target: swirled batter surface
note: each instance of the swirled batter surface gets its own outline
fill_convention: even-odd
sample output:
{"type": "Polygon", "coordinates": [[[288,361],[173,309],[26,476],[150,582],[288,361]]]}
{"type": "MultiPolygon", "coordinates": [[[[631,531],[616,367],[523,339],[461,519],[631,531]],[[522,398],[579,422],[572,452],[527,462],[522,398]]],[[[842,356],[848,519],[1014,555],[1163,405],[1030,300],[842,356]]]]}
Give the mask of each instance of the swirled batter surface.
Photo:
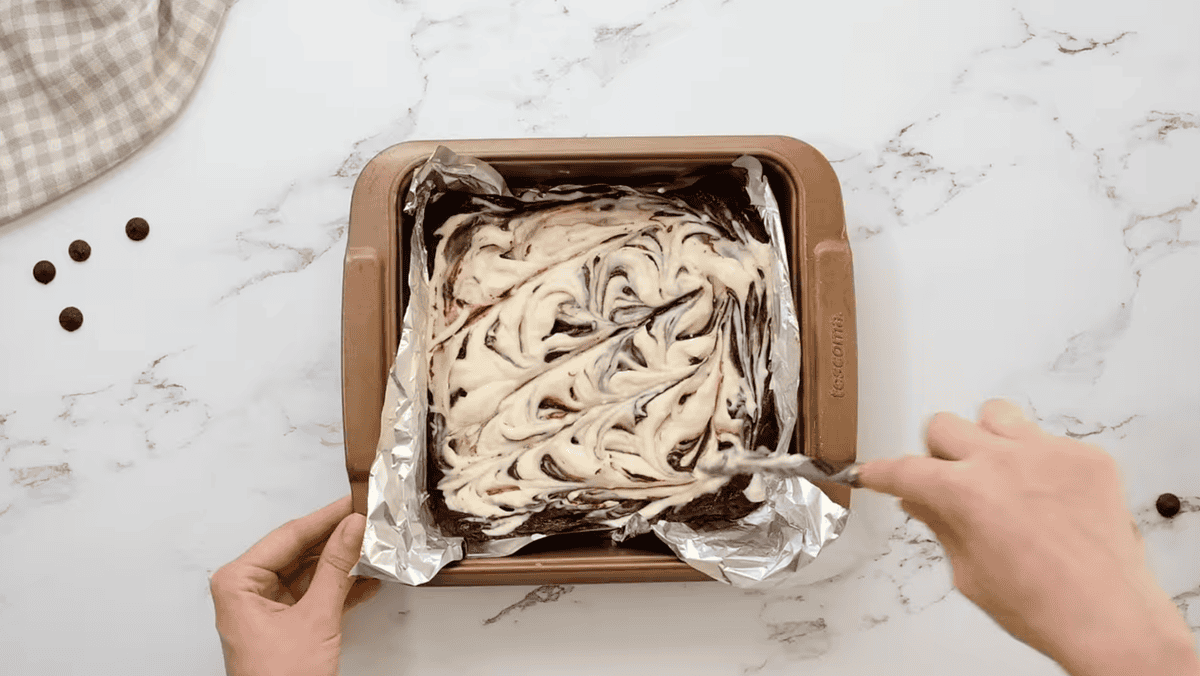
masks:
{"type": "Polygon", "coordinates": [[[756,448],[769,395],[769,271],[775,252],[741,215],[709,202],[696,207],[683,198],[608,186],[574,191],[560,190],[545,200],[525,205],[514,199],[471,197],[437,228],[431,276],[434,310],[428,342],[435,457],[445,506],[492,538],[515,532],[540,512],[577,517],[563,530],[618,526],[637,512],[649,520],[721,490],[730,479],[705,474],[702,467],[720,454],[756,448]]]}

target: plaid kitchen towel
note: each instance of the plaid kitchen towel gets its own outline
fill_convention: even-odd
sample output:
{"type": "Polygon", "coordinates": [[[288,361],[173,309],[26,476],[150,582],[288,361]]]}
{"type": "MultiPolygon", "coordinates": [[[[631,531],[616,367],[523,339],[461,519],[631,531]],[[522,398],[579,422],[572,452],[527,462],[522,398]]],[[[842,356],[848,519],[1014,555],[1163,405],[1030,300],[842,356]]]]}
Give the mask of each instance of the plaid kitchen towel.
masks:
{"type": "Polygon", "coordinates": [[[0,0],[0,224],[13,220],[98,176],[144,145],[178,113],[195,86],[216,39],[224,13],[233,0],[0,0]]]}

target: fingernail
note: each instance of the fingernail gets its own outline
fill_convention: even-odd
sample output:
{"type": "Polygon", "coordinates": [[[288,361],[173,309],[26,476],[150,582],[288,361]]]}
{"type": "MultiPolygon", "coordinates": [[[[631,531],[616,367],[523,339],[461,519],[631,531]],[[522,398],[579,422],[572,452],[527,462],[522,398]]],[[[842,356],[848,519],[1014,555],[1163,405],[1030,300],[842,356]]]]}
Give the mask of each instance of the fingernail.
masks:
{"type": "Polygon", "coordinates": [[[365,517],[357,513],[353,513],[343,521],[341,536],[341,540],[346,547],[356,549],[360,547],[363,539],[365,528],[365,517]]]}

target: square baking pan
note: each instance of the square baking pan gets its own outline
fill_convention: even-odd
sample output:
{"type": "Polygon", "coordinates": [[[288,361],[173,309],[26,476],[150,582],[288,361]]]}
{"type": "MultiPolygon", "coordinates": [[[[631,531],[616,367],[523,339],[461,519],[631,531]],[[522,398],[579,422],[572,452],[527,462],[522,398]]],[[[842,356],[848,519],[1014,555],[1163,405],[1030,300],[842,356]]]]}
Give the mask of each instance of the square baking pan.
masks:
{"type": "MultiPolygon", "coordinates": [[[[778,136],[676,137],[420,141],[401,143],[380,153],[363,168],[353,191],[344,273],[342,331],[343,412],[346,461],[355,511],[366,514],[368,481],[379,438],[386,379],[395,356],[407,294],[408,240],[413,223],[401,210],[412,176],[439,145],[492,164],[512,186],[551,182],[601,182],[624,183],[666,179],[706,165],[727,165],[746,153],[758,158],[780,205],[795,299],[801,322],[801,385],[799,414],[791,451],[825,460],[838,469],[856,459],[857,393],[856,325],[851,253],[846,236],[840,186],[830,164],[816,149],[794,138],[778,136]]],[[[605,533],[549,536],[508,557],[464,560],[447,566],[428,584],[449,586],[623,582],[700,581],[712,579],[679,560],[651,534],[616,545],[605,533]]],[[[831,484],[817,486],[840,505],[849,506],[850,488],[831,484]]]]}

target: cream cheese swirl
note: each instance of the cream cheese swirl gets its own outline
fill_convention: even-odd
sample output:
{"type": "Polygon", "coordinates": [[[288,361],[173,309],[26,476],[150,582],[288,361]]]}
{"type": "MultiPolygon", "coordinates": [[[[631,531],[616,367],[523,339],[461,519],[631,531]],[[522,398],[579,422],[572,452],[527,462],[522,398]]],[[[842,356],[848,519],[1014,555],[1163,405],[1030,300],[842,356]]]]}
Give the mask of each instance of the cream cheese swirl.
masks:
{"type": "Polygon", "coordinates": [[[428,346],[432,411],[439,420],[434,456],[444,475],[438,486],[449,508],[483,524],[483,533],[493,537],[511,533],[535,513],[547,509],[574,511],[599,524],[618,527],[637,510],[646,520],[720,489],[729,479],[697,470],[720,455],[755,449],[755,423],[768,393],[768,308],[773,306],[767,275],[774,254],[770,245],[756,239],[726,210],[722,216],[694,209],[681,199],[615,187],[599,195],[559,193],[554,204],[512,211],[484,201],[471,213],[452,215],[438,229],[431,281],[434,309],[428,346]]]}

